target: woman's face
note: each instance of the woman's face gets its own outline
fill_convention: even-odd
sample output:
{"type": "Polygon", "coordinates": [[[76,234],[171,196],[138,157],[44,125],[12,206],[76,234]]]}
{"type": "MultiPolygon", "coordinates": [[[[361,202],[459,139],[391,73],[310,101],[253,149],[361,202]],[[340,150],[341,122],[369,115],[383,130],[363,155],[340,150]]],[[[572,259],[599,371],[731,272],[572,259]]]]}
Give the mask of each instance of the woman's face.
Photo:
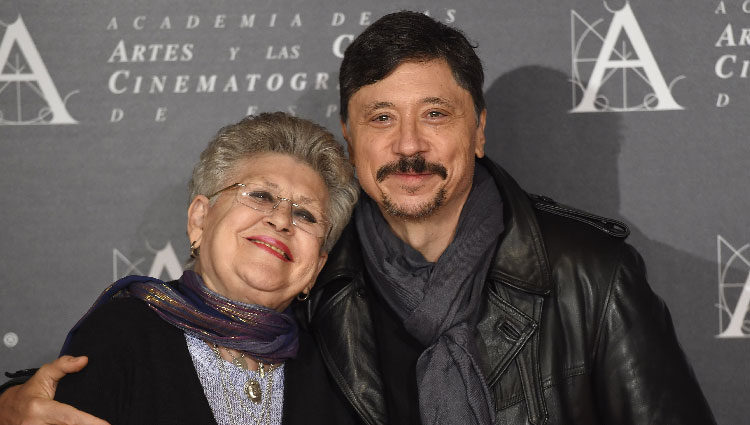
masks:
{"type": "MultiPolygon", "coordinates": [[[[263,213],[236,201],[238,188],[220,192],[213,206],[203,195],[195,197],[188,210],[188,236],[201,249],[195,265],[195,271],[200,274],[208,288],[232,300],[261,305],[280,311],[286,308],[297,294],[309,291],[327,258],[327,253],[320,251],[324,239],[303,231],[292,223],[290,202],[281,201],[271,213],[263,213]]],[[[260,185],[273,195],[289,199],[293,202],[307,205],[319,211],[327,211],[329,199],[328,191],[321,177],[309,166],[287,155],[274,153],[263,153],[238,161],[223,187],[236,183],[260,185]]]]}

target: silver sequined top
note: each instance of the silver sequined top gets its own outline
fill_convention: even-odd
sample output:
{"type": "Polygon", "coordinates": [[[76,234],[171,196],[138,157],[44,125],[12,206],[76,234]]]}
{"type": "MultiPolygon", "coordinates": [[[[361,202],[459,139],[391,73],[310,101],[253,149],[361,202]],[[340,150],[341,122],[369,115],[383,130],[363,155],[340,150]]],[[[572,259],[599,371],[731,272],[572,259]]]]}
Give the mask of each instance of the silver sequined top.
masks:
{"type": "Polygon", "coordinates": [[[205,342],[192,336],[185,334],[187,344],[193,363],[207,399],[218,425],[241,425],[259,424],[280,425],[282,416],[284,385],[284,364],[261,378],[257,371],[248,371],[222,359],[223,373],[218,362],[217,356],[205,342]],[[250,379],[254,379],[259,382],[263,398],[260,403],[254,403],[250,401],[244,390],[245,384],[250,379]],[[268,379],[271,379],[271,400],[267,405],[268,379]]]}

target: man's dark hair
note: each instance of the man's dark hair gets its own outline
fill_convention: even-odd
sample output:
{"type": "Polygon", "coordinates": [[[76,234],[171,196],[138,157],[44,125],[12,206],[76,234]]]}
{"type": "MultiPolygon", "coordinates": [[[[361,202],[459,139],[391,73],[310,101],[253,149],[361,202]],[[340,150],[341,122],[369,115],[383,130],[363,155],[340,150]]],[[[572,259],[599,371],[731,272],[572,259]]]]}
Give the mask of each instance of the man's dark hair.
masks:
{"type": "Polygon", "coordinates": [[[477,117],[485,107],[483,91],[484,74],[481,61],[475,52],[474,47],[462,32],[437,21],[421,13],[408,11],[401,11],[386,15],[372,24],[353,40],[346,50],[341,64],[339,77],[340,89],[340,118],[345,123],[348,117],[348,102],[352,95],[362,87],[376,82],[386,77],[402,63],[414,61],[418,62],[442,59],[447,62],[458,85],[471,93],[477,117]]]}

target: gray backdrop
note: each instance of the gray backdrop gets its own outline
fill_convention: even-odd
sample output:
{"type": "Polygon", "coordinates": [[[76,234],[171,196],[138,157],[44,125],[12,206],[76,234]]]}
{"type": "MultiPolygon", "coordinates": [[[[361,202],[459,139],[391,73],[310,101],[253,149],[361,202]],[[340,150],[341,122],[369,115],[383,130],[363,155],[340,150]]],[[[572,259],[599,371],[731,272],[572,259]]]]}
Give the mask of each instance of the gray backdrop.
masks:
{"type": "Polygon", "coordinates": [[[744,322],[750,300],[750,198],[747,184],[750,165],[748,102],[750,39],[741,34],[750,24],[750,1],[638,0],[486,1],[402,1],[328,0],[319,4],[298,0],[260,1],[0,1],[0,191],[3,207],[0,216],[0,371],[31,367],[54,358],[66,332],[111,280],[133,273],[175,278],[188,251],[185,233],[186,181],[199,152],[220,126],[236,121],[248,112],[281,109],[321,122],[339,134],[337,72],[341,53],[352,37],[384,13],[405,8],[429,12],[431,16],[464,29],[476,43],[487,70],[488,155],[505,166],[529,190],[590,211],[624,220],[633,230],[629,240],[645,256],[653,288],[669,305],[681,340],[721,424],[748,423],[748,328],[744,322]]]}

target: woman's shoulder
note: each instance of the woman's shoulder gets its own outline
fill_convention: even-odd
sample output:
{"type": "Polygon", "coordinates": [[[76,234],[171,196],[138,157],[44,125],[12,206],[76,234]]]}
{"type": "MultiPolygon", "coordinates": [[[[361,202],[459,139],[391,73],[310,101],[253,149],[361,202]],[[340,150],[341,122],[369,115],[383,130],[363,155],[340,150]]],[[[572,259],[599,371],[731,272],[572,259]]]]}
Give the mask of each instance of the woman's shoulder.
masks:
{"type": "Polygon", "coordinates": [[[127,296],[116,296],[91,312],[87,319],[98,324],[102,324],[129,327],[136,323],[153,321],[154,319],[160,320],[157,314],[148,306],[146,302],[136,298],[127,296]]]}
{"type": "Polygon", "coordinates": [[[165,321],[142,300],[133,297],[121,296],[112,299],[92,311],[83,321],[75,332],[77,339],[82,338],[86,339],[93,338],[103,342],[108,341],[116,345],[125,344],[132,338],[139,340],[146,338],[153,339],[159,339],[175,333],[182,335],[181,331],[165,321]]]}

